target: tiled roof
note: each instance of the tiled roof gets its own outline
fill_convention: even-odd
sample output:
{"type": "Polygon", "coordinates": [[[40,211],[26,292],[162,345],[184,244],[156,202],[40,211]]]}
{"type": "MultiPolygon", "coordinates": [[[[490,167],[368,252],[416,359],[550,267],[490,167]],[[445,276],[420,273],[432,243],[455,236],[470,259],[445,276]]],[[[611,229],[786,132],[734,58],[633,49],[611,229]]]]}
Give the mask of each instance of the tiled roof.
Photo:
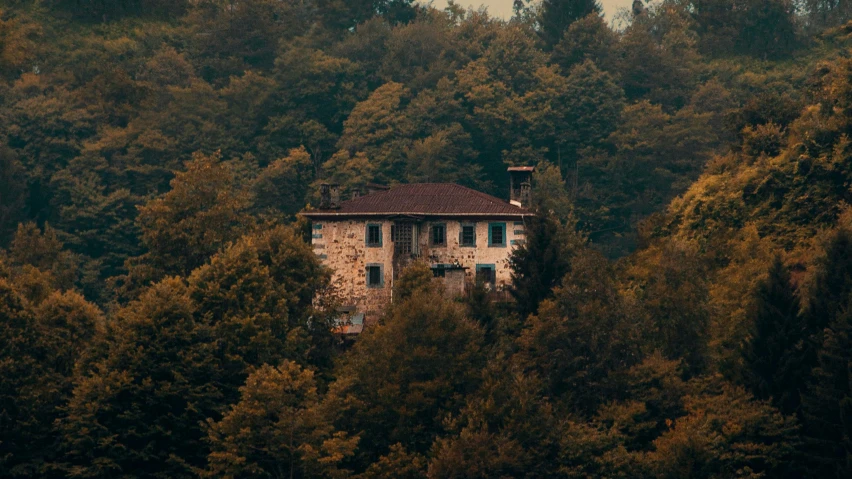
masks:
{"type": "Polygon", "coordinates": [[[527,216],[532,214],[529,210],[513,205],[508,202],[475,190],[451,183],[422,183],[397,185],[385,191],[380,191],[364,196],[341,202],[340,208],[334,209],[304,211],[304,215],[310,217],[358,216],[415,215],[450,216],[527,216]]]}

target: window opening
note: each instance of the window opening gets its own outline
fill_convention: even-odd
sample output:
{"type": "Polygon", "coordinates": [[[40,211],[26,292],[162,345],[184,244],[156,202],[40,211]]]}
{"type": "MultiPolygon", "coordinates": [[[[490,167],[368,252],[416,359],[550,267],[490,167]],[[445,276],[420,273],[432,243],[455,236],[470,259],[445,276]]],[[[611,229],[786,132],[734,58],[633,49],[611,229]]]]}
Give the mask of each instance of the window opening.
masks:
{"type": "Polygon", "coordinates": [[[475,233],[475,225],[462,225],[461,229],[460,240],[460,246],[475,246],[476,242],[475,233]]]}
{"type": "Polygon", "coordinates": [[[367,246],[372,247],[379,247],[382,245],[381,236],[381,225],[369,224],[371,225],[367,225],[367,246]]]}
{"type": "Polygon", "coordinates": [[[438,225],[432,225],[432,246],[446,246],[446,229],[445,225],[442,224],[438,225]]]}

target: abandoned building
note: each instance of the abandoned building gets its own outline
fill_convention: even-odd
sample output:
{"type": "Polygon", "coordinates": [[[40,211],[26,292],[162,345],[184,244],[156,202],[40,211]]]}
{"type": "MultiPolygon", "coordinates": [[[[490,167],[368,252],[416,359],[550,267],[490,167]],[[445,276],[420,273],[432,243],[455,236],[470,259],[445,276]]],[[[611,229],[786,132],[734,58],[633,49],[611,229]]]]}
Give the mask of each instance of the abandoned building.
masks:
{"type": "Polygon", "coordinates": [[[320,208],[301,213],[312,222],[314,251],[333,272],[333,279],[351,319],[348,332],[359,333],[364,323],[376,320],[383,306],[392,299],[393,283],[403,269],[414,261],[420,260],[429,264],[435,277],[441,278],[450,294],[460,295],[479,279],[493,290],[502,290],[511,282],[510,255],[513,248],[523,242],[525,235],[524,220],[530,217],[531,181],[533,167],[511,167],[510,172],[510,200],[506,201],[456,184],[445,183],[405,184],[391,187],[371,186],[363,194],[355,193],[350,200],[340,201],[340,187],[332,184],[322,184],[320,208]]]}

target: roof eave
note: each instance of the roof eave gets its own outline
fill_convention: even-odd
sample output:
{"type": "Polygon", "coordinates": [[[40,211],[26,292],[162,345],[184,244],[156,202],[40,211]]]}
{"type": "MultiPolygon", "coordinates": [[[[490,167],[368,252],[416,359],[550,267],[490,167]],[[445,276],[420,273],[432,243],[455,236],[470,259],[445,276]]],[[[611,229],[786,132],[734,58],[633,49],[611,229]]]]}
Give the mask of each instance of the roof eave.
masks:
{"type": "Polygon", "coordinates": [[[526,211],[522,212],[502,213],[448,213],[430,212],[426,213],[422,212],[336,212],[311,211],[304,211],[299,214],[306,217],[325,217],[329,218],[350,217],[385,217],[408,216],[451,217],[527,217],[534,216],[534,213],[526,211]]]}

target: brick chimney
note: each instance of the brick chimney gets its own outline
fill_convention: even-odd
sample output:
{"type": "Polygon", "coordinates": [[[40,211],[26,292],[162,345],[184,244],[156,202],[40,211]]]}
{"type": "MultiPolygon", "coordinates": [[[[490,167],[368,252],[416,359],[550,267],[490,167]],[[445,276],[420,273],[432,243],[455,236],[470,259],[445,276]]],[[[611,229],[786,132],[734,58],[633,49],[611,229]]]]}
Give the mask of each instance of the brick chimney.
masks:
{"type": "Polygon", "coordinates": [[[529,208],[532,203],[532,196],[531,192],[532,176],[534,170],[534,166],[518,166],[508,168],[510,179],[510,203],[523,208],[529,208]]]}
{"type": "Polygon", "coordinates": [[[324,183],[320,185],[320,202],[319,209],[336,209],[340,208],[340,188],[338,184],[328,184],[324,183]]]}

